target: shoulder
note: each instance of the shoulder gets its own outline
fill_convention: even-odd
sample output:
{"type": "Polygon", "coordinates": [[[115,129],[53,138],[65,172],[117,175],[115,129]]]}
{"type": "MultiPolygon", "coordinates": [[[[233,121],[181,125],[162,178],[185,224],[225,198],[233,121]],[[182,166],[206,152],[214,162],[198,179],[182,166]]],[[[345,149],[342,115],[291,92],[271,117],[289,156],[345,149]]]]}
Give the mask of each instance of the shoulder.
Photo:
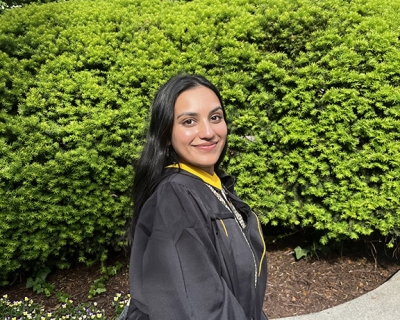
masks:
{"type": "MultiPolygon", "coordinates": [[[[179,184],[187,187],[196,189],[201,188],[205,188],[206,184],[198,177],[190,173],[183,170],[175,169],[167,169],[162,176],[160,184],[165,183],[179,184]]],[[[222,183],[225,187],[227,189],[231,192],[235,193],[234,189],[235,181],[234,177],[225,173],[221,171],[217,173],[222,183]]]]}
{"type": "Polygon", "coordinates": [[[202,180],[202,179],[186,171],[177,169],[167,169],[163,174],[154,192],[154,195],[160,195],[160,193],[169,193],[173,192],[175,196],[179,196],[182,192],[184,195],[189,194],[194,197],[200,196],[206,194],[210,192],[207,186],[202,180]]]}
{"type": "Polygon", "coordinates": [[[192,203],[202,194],[208,191],[209,192],[207,187],[201,179],[187,172],[182,170],[168,169],[162,176],[152,195],[149,197],[145,203],[144,208],[150,206],[154,207],[155,205],[159,210],[166,211],[171,211],[179,207],[180,211],[185,210],[189,207],[193,208],[192,203]]]}
{"type": "Polygon", "coordinates": [[[178,169],[172,168],[170,168],[165,170],[161,178],[161,180],[159,184],[161,186],[164,184],[175,184],[187,187],[188,188],[194,188],[199,187],[203,184],[204,184],[200,178],[186,171],[178,169]]]}
{"type": "Polygon", "coordinates": [[[207,224],[207,217],[209,217],[209,208],[205,200],[201,195],[209,191],[203,182],[195,176],[191,176],[180,172],[168,172],[162,179],[151,196],[147,200],[143,206],[140,214],[138,224],[142,228],[149,230],[161,230],[165,233],[179,235],[183,229],[196,227],[207,224]]]}

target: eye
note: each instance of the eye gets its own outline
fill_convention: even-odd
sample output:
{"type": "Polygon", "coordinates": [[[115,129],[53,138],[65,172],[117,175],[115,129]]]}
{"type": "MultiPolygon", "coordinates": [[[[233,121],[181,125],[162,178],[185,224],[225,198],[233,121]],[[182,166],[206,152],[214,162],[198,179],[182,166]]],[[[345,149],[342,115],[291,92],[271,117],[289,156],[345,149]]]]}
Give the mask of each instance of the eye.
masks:
{"type": "Polygon", "coordinates": [[[212,120],[210,121],[216,122],[220,122],[223,118],[223,116],[219,114],[216,114],[212,115],[210,119],[212,120]]]}
{"type": "Polygon", "coordinates": [[[183,125],[190,126],[194,125],[195,122],[194,119],[188,118],[190,119],[185,119],[182,123],[183,125]]]}

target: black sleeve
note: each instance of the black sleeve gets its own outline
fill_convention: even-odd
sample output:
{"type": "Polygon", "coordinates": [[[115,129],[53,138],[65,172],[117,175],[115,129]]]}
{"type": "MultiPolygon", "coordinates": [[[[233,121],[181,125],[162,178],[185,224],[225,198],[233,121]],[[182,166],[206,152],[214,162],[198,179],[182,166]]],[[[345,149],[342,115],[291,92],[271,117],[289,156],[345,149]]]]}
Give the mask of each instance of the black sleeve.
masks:
{"type": "Polygon", "coordinates": [[[131,253],[130,276],[131,300],[137,308],[127,319],[138,319],[165,320],[193,319],[198,320],[225,320],[246,319],[244,311],[219,274],[219,264],[213,243],[204,218],[206,214],[204,205],[198,202],[184,186],[172,183],[164,183],[157,188],[156,192],[146,203],[142,210],[136,229],[131,253]],[[141,317],[132,315],[141,313],[141,317]]]}

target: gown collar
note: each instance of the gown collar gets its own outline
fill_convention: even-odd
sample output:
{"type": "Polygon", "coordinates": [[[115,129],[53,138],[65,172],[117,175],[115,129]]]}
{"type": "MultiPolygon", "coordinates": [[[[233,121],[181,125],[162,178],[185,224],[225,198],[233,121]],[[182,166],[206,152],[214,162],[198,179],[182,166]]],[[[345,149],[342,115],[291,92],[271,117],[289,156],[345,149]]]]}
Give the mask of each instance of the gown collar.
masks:
{"type": "Polygon", "coordinates": [[[211,175],[204,171],[200,169],[190,165],[182,163],[177,164],[177,163],[167,166],[167,168],[179,168],[188,172],[198,177],[204,182],[218,189],[218,190],[222,190],[222,184],[220,179],[216,173],[212,175],[211,175]]]}

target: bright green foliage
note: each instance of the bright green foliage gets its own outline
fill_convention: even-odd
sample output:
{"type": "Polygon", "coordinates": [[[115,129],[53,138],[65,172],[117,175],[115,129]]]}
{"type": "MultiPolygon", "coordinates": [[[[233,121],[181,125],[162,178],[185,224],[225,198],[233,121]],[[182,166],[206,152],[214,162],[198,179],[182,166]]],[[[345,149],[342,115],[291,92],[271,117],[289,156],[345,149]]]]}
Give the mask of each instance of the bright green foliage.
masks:
{"type": "Polygon", "coordinates": [[[133,172],[131,164],[138,156],[145,138],[143,134],[151,100],[161,83],[179,71],[205,75],[221,89],[230,121],[229,149],[226,164],[229,172],[238,177],[237,191],[258,213],[263,223],[309,226],[325,231],[326,236],[322,240],[359,237],[377,231],[384,235],[398,236],[400,229],[399,195],[400,73],[399,15],[400,5],[388,0],[347,1],[331,0],[230,0],[161,1],[157,0],[71,1],[8,9],[0,18],[0,277],[4,281],[21,269],[40,269],[51,263],[63,267],[77,258],[88,263],[95,258],[105,259],[108,249],[120,246],[131,211],[130,191],[133,172]]]}
{"type": "Polygon", "coordinates": [[[55,2],[59,0],[2,0],[3,5],[8,6],[19,6],[34,2],[38,3],[42,3],[55,2]]]}
{"type": "Polygon", "coordinates": [[[270,40],[264,43],[264,48],[269,51],[264,59],[258,63],[254,77],[259,79],[257,90],[253,91],[248,100],[254,116],[250,118],[247,109],[235,122],[250,129],[246,134],[255,136],[254,146],[246,148],[246,153],[230,162],[241,163],[240,173],[247,178],[239,180],[244,186],[243,190],[253,200],[252,204],[262,212],[264,222],[310,226],[327,231],[321,242],[343,237],[355,239],[362,235],[370,235],[375,229],[384,235],[398,236],[400,224],[399,198],[400,192],[400,139],[400,44],[398,36],[400,28],[400,5],[384,1],[298,1],[294,2],[270,1],[261,23],[270,40]]]}

